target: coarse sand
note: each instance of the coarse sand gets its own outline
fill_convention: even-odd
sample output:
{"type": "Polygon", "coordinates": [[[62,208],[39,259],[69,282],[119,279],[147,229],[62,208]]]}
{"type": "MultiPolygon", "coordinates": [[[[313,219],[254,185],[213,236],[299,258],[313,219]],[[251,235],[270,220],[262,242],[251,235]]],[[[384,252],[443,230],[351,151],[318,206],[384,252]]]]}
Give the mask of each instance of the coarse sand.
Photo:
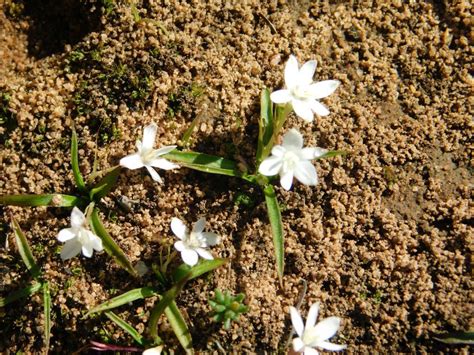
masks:
{"type": "MultiPolygon", "coordinates": [[[[177,144],[194,119],[198,124],[188,143],[193,150],[232,158],[253,172],[258,131],[259,97],[262,88],[279,89],[284,85],[283,66],[291,53],[301,62],[316,58],[318,64],[315,80],[337,79],[342,83],[335,93],[323,101],[332,113],[309,124],[292,115],[284,127],[300,129],[307,145],[347,151],[348,155],[314,162],[321,182],[314,188],[296,182],[290,192],[276,186],[284,221],[286,263],[283,286],[279,286],[264,198],[258,188],[236,179],[182,169],[160,173],[165,183],[155,183],[144,170],[124,171],[115,190],[104,201],[106,227],[134,264],[141,260],[150,268],[174,241],[169,222],[175,215],[190,224],[206,215],[209,228],[223,239],[211,252],[231,261],[211,274],[189,282],[176,300],[190,327],[195,350],[201,353],[282,353],[291,331],[289,307],[297,303],[306,282],[307,290],[300,309],[305,316],[310,304],[321,301],[321,317],[341,316],[342,326],[332,342],[348,345],[346,353],[469,353],[469,347],[443,344],[433,339],[441,333],[474,329],[472,262],[473,236],[473,40],[473,5],[467,0],[404,1],[400,0],[295,1],[271,0],[208,1],[0,0],[0,92],[1,194],[74,192],[68,147],[73,126],[78,132],[81,170],[86,175],[92,172],[95,156],[100,170],[109,168],[135,150],[134,141],[141,137],[144,124],[158,123],[157,146],[177,144]],[[249,311],[228,330],[210,320],[211,309],[207,302],[216,288],[245,293],[249,311]],[[126,198],[127,210],[118,203],[126,198]]],[[[52,288],[52,323],[50,353],[72,353],[92,340],[133,346],[133,339],[103,315],[83,318],[86,310],[128,290],[157,282],[151,272],[135,281],[104,253],[61,261],[56,233],[69,225],[70,209],[1,207],[0,292],[1,297],[26,285],[30,278],[15,247],[9,225],[11,213],[19,221],[52,288]]],[[[44,351],[42,297],[37,295],[0,309],[0,352],[38,353],[44,351]]],[[[155,297],[118,308],[116,312],[144,334],[155,297]]],[[[169,349],[182,351],[164,316],[160,321],[159,334],[169,349]]]]}

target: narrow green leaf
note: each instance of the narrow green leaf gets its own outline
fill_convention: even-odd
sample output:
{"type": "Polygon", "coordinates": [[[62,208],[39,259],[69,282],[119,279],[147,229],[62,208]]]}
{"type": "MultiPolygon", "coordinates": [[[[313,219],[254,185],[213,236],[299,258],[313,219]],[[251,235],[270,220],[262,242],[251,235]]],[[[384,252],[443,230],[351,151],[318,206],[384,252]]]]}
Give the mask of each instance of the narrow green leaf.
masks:
{"type": "Polygon", "coordinates": [[[153,308],[150,315],[149,322],[149,332],[154,341],[156,342],[158,338],[157,328],[158,320],[165,310],[176,297],[182,289],[184,285],[189,278],[188,277],[184,277],[172,287],[164,293],[161,299],[153,308]]]}
{"type": "Polygon", "coordinates": [[[175,150],[167,154],[163,155],[163,157],[179,163],[182,166],[192,169],[204,172],[229,176],[238,177],[254,183],[255,177],[247,174],[239,170],[235,161],[207,154],[189,151],[184,152],[175,150]]]}
{"type": "Polygon", "coordinates": [[[446,344],[463,344],[474,345],[474,333],[473,331],[469,331],[467,332],[454,332],[446,334],[444,334],[434,338],[435,339],[446,344]]]}
{"type": "Polygon", "coordinates": [[[142,287],[144,288],[139,288],[131,290],[121,295],[115,297],[99,305],[88,311],[85,317],[90,315],[94,313],[106,311],[132,302],[139,299],[143,299],[157,295],[158,295],[157,289],[150,287],[142,287]]]}
{"type": "Polygon", "coordinates": [[[90,190],[89,195],[90,199],[97,201],[104,197],[112,190],[116,183],[118,179],[121,169],[120,165],[114,169],[109,172],[90,190]]]}
{"type": "Polygon", "coordinates": [[[267,206],[267,210],[269,219],[271,225],[276,262],[278,277],[279,275],[280,284],[282,284],[283,279],[284,263],[284,236],[283,227],[280,209],[279,205],[274,189],[272,185],[268,185],[264,190],[265,198],[267,206]]]}
{"type": "Polygon", "coordinates": [[[86,186],[79,168],[78,153],[78,148],[77,135],[75,129],[72,130],[71,145],[71,164],[74,177],[76,185],[80,191],[84,191],[86,190],[86,186]]]}
{"type": "Polygon", "coordinates": [[[202,260],[196,265],[192,267],[184,263],[179,266],[173,273],[173,278],[175,282],[179,282],[186,277],[189,280],[196,278],[223,265],[228,262],[229,259],[217,258],[210,260],[202,260]]]}
{"type": "Polygon", "coordinates": [[[188,327],[184,318],[176,304],[175,301],[171,301],[168,307],[164,311],[167,318],[174,332],[180,343],[185,350],[187,354],[193,354],[194,350],[192,344],[192,338],[188,327]]]}
{"type": "Polygon", "coordinates": [[[184,267],[181,266],[181,272],[175,273],[174,279],[176,283],[167,291],[163,295],[159,303],[155,305],[151,313],[149,323],[149,332],[153,339],[157,339],[157,326],[159,318],[164,311],[176,297],[182,289],[185,283],[190,280],[200,276],[203,274],[213,270],[227,262],[227,259],[214,259],[212,260],[204,260],[195,266],[191,268],[185,273],[183,273],[184,267]]]}
{"type": "Polygon", "coordinates": [[[49,284],[47,281],[43,283],[43,292],[44,314],[44,337],[45,349],[49,349],[50,340],[51,320],[51,298],[49,286],[49,284]]]}
{"type": "Polygon", "coordinates": [[[341,155],[346,155],[349,153],[345,151],[334,150],[336,151],[329,151],[323,155],[317,158],[317,159],[321,159],[330,158],[341,155]]]}
{"type": "Polygon", "coordinates": [[[133,267],[131,263],[128,259],[126,255],[120,247],[116,243],[112,238],[103,225],[99,217],[98,212],[96,208],[94,208],[91,217],[90,221],[91,227],[94,233],[101,238],[104,248],[109,255],[113,257],[115,261],[133,276],[137,276],[136,270],[133,267]]]}
{"type": "Polygon", "coordinates": [[[188,146],[189,140],[198,122],[200,121],[201,117],[199,115],[195,117],[188,128],[184,133],[181,139],[182,143],[183,148],[184,147],[188,146]]]}
{"type": "Polygon", "coordinates": [[[33,207],[40,206],[67,207],[72,207],[77,205],[83,202],[83,200],[75,196],[68,195],[62,194],[44,194],[32,195],[26,194],[24,195],[6,195],[0,196],[0,204],[4,205],[25,206],[29,206],[33,207]]]}
{"type": "Polygon", "coordinates": [[[29,246],[27,239],[24,234],[16,220],[12,216],[12,221],[11,226],[13,230],[15,235],[15,239],[19,252],[24,263],[32,275],[36,280],[39,280],[41,273],[39,266],[37,264],[29,246]]]}
{"type": "Polygon", "coordinates": [[[272,147],[272,138],[274,130],[273,113],[273,105],[270,99],[270,93],[268,89],[264,88],[261,93],[260,108],[259,131],[258,143],[256,159],[257,161],[257,167],[262,160],[267,157],[272,147]]]}
{"type": "Polygon", "coordinates": [[[35,282],[35,283],[28,286],[22,289],[13,292],[6,297],[1,297],[0,300],[0,307],[3,307],[21,298],[28,297],[41,290],[43,286],[41,282],[35,282]]]}
{"type": "Polygon", "coordinates": [[[144,346],[146,342],[146,341],[133,326],[111,311],[105,311],[104,314],[118,326],[128,333],[136,342],[142,346],[144,346]]]}

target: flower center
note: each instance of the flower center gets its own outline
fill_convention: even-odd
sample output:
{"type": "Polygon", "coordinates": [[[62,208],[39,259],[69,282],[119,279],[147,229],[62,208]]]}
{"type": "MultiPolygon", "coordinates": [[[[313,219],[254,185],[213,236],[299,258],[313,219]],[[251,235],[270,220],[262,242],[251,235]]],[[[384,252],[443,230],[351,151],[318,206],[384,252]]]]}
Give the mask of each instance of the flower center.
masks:
{"type": "Polygon", "coordinates": [[[297,164],[301,159],[300,158],[295,152],[291,151],[286,151],[283,158],[283,170],[285,171],[294,170],[297,164]]]}
{"type": "Polygon", "coordinates": [[[146,164],[150,162],[155,159],[154,149],[151,149],[147,150],[143,150],[140,155],[143,163],[146,164]]]}
{"type": "Polygon", "coordinates": [[[203,242],[202,238],[200,233],[197,233],[191,232],[189,236],[186,241],[187,246],[192,249],[198,248],[202,246],[203,242]]]}
{"type": "Polygon", "coordinates": [[[312,96],[309,90],[308,89],[308,85],[296,85],[291,91],[293,96],[303,100],[310,98],[312,96]]]}
{"type": "Polygon", "coordinates": [[[317,335],[315,331],[315,327],[309,327],[305,329],[302,337],[301,338],[305,345],[313,346],[320,341],[319,336],[317,335]]]}

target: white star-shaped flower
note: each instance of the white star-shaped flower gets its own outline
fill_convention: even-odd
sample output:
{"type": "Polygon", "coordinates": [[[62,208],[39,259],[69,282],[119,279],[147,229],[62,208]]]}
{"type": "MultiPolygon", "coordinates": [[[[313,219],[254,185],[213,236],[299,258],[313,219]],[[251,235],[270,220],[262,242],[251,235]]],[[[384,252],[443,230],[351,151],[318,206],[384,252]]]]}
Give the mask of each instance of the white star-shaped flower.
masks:
{"type": "Polygon", "coordinates": [[[285,67],[284,76],[286,89],[278,90],[272,93],[270,97],[273,102],[277,104],[285,104],[290,102],[296,114],[307,122],[313,121],[313,113],[323,116],[329,115],[329,110],[322,104],[318,100],[326,97],[332,94],[341,83],[336,80],[328,80],[317,82],[313,82],[313,76],[315,72],[317,64],[317,60],[311,60],[305,63],[300,69],[295,55],[290,55],[285,67]]]}
{"type": "Polygon", "coordinates": [[[61,242],[65,242],[60,254],[62,259],[65,260],[72,258],[81,252],[85,256],[89,258],[93,256],[93,250],[100,251],[103,249],[102,240],[88,228],[88,222],[83,213],[76,207],[74,207],[71,214],[71,228],[66,228],[61,230],[56,238],[61,242]]]}
{"type": "Polygon", "coordinates": [[[200,218],[194,225],[190,234],[188,229],[180,219],[173,217],[171,223],[171,228],[173,232],[180,240],[175,242],[174,246],[181,254],[184,263],[193,266],[197,264],[199,255],[200,256],[205,259],[212,260],[214,256],[205,248],[215,245],[219,242],[219,237],[217,234],[210,232],[204,232],[206,222],[205,218],[200,218]]]}
{"type": "Polygon", "coordinates": [[[180,167],[179,166],[163,158],[160,158],[160,156],[170,152],[176,148],[176,146],[167,146],[157,149],[153,149],[156,136],[157,126],[154,122],[144,128],[143,141],[142,143],[139,139],[136,144],[139,152],[126,156],[120,160],[120,165],[132,170],[144,167],[148,170],[153,180],[158,182],[162,182],[161,178],[154,168],[157,167],[166,170],[168,170],[180,167]]]}
{"type": "Polygon", "coordinates": [[[310,161],[327,153],[326,149],[309,147],[303,148],[303,137],[296,129],[292,129],[283,136],[282,145],[277,145],[272,148],[271,156],[262,161],[258,170],[260,174],[267,176],[273,176],[279,174],[281,186],[286,190],[290,190],[294,177],[302,183],[306,185],[315,186],[318,182],[317,171],[310,161]]]}
{"type": "Polygon", "coordinates": [[[310,308],[305,325],[296,307],[290,307],[290,313],[293,326],[298,336],[293,339],[293,348],[295,352],[302,353],[305,355],[319,355],[318,351],[313,348],[317,347],[332,351],[339,351],[345,349],[346,345],[335,344],[327,341],[330,338],[334,336],[339,328],[341,320],[339,317],[328,317],[316,324],[319,308],[319,303],[315,303],[310,308]]]}

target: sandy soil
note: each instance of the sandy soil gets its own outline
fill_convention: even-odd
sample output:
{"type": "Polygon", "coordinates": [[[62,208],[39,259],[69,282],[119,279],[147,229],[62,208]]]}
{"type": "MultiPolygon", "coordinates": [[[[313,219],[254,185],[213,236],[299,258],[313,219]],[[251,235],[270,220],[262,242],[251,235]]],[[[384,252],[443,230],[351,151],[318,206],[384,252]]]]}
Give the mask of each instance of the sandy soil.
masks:
{"type": "MultiPolygon", "coordinates": [[[[0,194],[73,192],[68,148],[72,125],[78,130],[82,172],[90,173],[95,153],[101,169],[115,165],[122,156],[131,153],[144,125],[152,121],[159,124],[158,146],[177,142],[195,117],[201,118],[192,140],[191,149],[237,159],[253,169],[256,146],[259,93],[264,86],[276,89],[283,86],[283,66],[291,53],[301,61],[318,59],[316,80],[337,79],[342,83],[337,92],[325,101],[332,113],[308,125],[292,116],[286,127],[299,127],[308,145],[350,151],[348,156],[316,162],[321,184],[310,188],[297,183],[290,193],[278,188],[286,232],[286,266],[283,289],[278,286],[264,199],[258,190],[237,180],[182,169],[162,174],[165,184],[154,183],[144,171],[127,171],[105,204],[110,211],[106,226],[134,263],[142,260],[151,267],[162,249],[174,241],[169,225],[173,215],[192,223],[201,215],[207,216],[212,230],[222,236],[222,243],[213,249],[214,255],[232,259],[228,265],[190,284],[177,300],[191,327],[196,350],[216,353],[220,346],[229,353],[276,352],[285,345],[291,328],[288,307],[297,303],[304,279],[309,286],[302,307],[304,315],[310,303],[321,301],[321,317],[335,315],[344,319],[335,341],[348,344],[347,353],[468,353],[468,347],[442,345],[433,339],[437,333],[473,329],[472,254],[473,245],[472,160],[473,50],[472,9],[468,1],[220,1],[117,1],[115,6],[105,7],[106,1],[2,1],[0,16],[0,109],[4,119],[1,127],[0,194]],[[228,331],[210,322],[207,299],[216,287],[245,293],[250,311],[228,331]],[[124,212],[116,201],[123,195],[132,201],[132,211],[124,212]],[[238,194],[247,194],[250,206],[235,203],[238,194]]],[[[10,249],[0,249],[1,296],[24,285],[30,279],[12,243],[8,215],[13,212],[28,237],[53,289],[53,324],[50,352],[66,353],[79,349],[91,339],[126,345],[134,342],[104,316],[82,319],[85,310],[127,290],[154,282],[151,274],[134,281],[103,253],[90,260],[81,257],[62,263],[58,254],[57,232],[68,225],[70,210],[2,207],[0,244],[10,240],[10,249]]],[[[42,351],[42,304],[39,296],[3,309],[0,316],[0,352],[37,352],[42,351]]],[[[152,301],[121,308],[119,314],[144,332],[152,301]]],[[[180,348],[163,317],[160,334],[171,348],[180,348]]]]}

